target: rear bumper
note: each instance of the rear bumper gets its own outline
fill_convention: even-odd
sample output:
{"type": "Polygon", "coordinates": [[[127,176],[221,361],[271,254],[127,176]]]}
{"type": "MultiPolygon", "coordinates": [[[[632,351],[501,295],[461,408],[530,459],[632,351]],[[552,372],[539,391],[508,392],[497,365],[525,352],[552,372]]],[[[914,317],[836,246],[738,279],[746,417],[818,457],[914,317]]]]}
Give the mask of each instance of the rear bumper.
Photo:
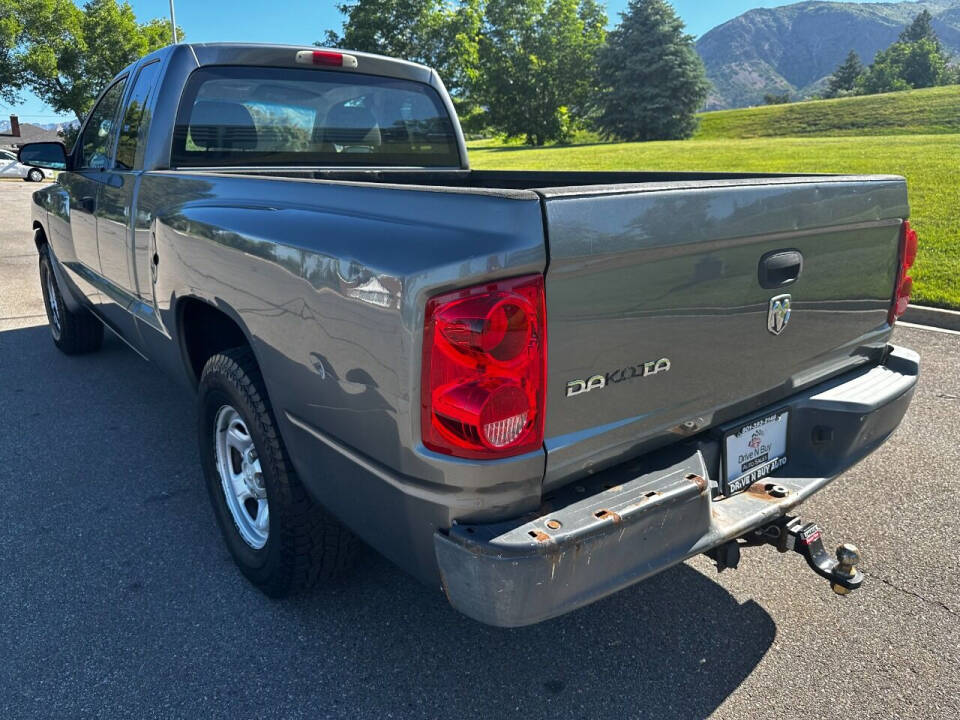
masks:
{"type": "Polygon", "coordinates": [[[783,497],[771,497],[763,480],[744,492],[725,498],[715,498],[722,428],[604,472],[547,497],[537,512],[515,521],[494,524],[458,525],[434,535],[435,551],[445,591],[453,607],[481,622],[499,626],[529,625],[574,610],[744,534],[791,510],[881,445],[899,425],[911,401],[919,373],[919,356],[911,350],[891,346],[882,365],[861,368],[806,391],[755,414],[787,407],[791,413],[788,466],[772,475],[789,492],[783,497]]]}

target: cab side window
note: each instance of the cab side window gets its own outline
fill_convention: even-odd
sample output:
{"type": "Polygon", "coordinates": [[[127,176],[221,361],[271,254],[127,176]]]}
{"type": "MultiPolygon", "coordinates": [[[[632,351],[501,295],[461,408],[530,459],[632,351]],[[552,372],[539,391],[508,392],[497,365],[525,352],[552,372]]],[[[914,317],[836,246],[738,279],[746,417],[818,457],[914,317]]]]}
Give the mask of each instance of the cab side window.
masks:
{"type": "Polygon", "coordinates": [[[160,62],[156,61],[140,69],[121,123],[116,160],[116,168],[130,170],[141,165],[143,149],[150,120],[150,114],[146,108],[152,90],[158,77],[160,62]]]}
{"type": "Polygon", "coordinates": [[[111,149],[111,138],[115,137],[113,130],[118,108],[122,98],[126,79],[124,78],[110,87],[90,114],[80,140],[80,156],[77,167],[83,169],[102,169],[107,167],[111,149]]]}

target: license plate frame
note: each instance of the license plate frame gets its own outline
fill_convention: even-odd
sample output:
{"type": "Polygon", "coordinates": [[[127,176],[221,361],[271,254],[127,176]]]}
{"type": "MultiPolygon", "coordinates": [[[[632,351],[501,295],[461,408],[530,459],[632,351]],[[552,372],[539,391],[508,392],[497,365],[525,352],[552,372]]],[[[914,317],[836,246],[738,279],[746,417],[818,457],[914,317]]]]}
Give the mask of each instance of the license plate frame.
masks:
{"type": "Polygon", "coordinates": [[[746,490],[756,482],[767,477],[787,464],[789,459],[790,411],[787,407],[774,411],[765,413],[747,422],[737,425],[723,434],[722,441],[722,492],[724,496],[729,496],[746,490]],[[749,444],[754,441],[754,433],[759,435],[759,445],[755,448],[749,444]],[[756,452],[755,457],[743,459],[744,449],[749,453],[756,452]],[[736,454],[737,460],[731,464],[731,454],[736,454]],[[764,440],[768,440],[769,448],[765,450],[764,440]],[[750,440],[744,444],[744,439],[749,434],[750,440]],[[735,475],[731,471],[738,465],[735,475]]]}

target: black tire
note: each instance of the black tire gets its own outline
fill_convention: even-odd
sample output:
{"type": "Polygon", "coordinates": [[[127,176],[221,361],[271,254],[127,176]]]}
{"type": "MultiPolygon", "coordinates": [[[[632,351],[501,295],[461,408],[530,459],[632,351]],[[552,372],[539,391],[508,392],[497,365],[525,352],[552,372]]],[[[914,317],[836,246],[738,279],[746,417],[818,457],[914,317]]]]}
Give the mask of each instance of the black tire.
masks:
{"type": "Polygon", "coordinates": [[[268,402],[261,374],[250,348],[243,347],[225,351],[210,358],[203,369],[199,389],[199,412],[198,439],[204,475],[216,518],[230,552],[243,574],[266,595],[277,598],[287,596],[314,586],[318,581],[338,576],[349,567],[357,545],[357,539],[324,509],[311,500],[292,467],[268,402]],[[217,415],[226,404],[239,413],[254,444],[259,459],[269,510],[269,528],[265,544],[258,550],[244,539],[228,505],[217,464],[216,443],[217,415]]]}
{"type": "Polygon", "coordinates": [[[33,168],[28,171],[27,177],[25,179],[30,182],[42,182],[44,178],[43,172],[36,168],[33,168]]]}
{"type": "Polygon", "coordinates": [[[84,354],[99,350],[103,340],[103,324],[91,313],[85,309],[74,312],[66,306],[54,272],[48,245],[44,244],[40,247],[39,268],[44,304],[53,341],[60,351],[68,355],[84,354]],[[51,291],[55,302],[51,304],[51,291]]]}

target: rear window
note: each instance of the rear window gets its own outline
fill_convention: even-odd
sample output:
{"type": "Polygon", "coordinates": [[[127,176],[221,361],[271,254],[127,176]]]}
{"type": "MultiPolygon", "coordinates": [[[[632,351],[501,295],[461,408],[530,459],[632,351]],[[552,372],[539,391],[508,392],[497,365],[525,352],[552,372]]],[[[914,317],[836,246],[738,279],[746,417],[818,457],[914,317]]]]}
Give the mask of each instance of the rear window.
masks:
{"type": "Polygon", "coordinates": [[[460,161],[455,131],[438,93],[426,84],[403,80],[323,70],[223,66],[199,69],[190,76],[178,114],[173,140],[172,165],[181,167],[266,165],[414,167],[459,167],[460,161]]]}

